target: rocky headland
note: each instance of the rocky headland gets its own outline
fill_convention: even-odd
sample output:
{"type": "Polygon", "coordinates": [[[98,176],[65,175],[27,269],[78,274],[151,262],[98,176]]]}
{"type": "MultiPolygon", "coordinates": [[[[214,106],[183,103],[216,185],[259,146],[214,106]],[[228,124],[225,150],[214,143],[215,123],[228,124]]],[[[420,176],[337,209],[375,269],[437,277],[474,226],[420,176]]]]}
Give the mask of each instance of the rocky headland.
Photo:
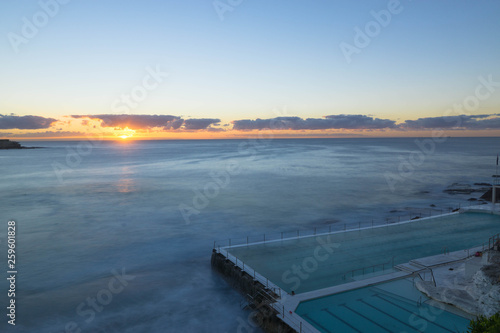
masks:
{"type": "Polygon", "coordinates": [[[31,149],[42,148],[40,147],[26,147],[22,146],[19,142],[13,141],[11,141],[7,139],[0,139],[0,149],[31,149]]]}

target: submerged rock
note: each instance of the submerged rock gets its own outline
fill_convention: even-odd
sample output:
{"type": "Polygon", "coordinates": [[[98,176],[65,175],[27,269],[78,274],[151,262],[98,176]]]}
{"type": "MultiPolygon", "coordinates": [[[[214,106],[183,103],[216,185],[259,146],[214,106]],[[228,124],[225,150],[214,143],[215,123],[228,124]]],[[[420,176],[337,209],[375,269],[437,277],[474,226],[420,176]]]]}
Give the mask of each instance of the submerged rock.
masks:
{"type": "Polygon", "coordinates": [[[442,191],[444,192],[452,195],[459,194],[471,194],[476,192],[483,193],[488,190],[487,186],[491,186],[490,184],[484,183],[474,183],[474,186],[468,184],[454,183],[452,185],[448,186],[448,188],[442,191]]]}

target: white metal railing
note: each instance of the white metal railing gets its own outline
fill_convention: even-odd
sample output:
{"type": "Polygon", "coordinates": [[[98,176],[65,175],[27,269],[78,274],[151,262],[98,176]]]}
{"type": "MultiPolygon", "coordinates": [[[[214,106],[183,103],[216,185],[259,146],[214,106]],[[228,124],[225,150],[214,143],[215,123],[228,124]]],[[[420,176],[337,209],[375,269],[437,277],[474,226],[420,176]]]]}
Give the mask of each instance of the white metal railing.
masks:
{"type": "Polygon", "coordinates": [[[302,333],[318,333],[319,331],[313,328],[311,324],[309,323],[296,313],[292,312],[293,313],[287,312],[283,305],[279,303],[273,303],[272,306],[274,310],[278,312],[277,316],[284,322],[292,328],[297,332],[302,333]]]}
{"type": "Polygon", "coordinates": [[[263,276],[254,269],[248,265],[243,261],[230,253],[226,250],[222,249],[216,249],[218,253],[222,254],[225,258],[231,261],[234,265],[238,267],[243,271],[250,275],[254,280],[259,282],[268,289],[281,298],[286,292],[267,278],[263,276]]]}
{"type": "Polygon", "coordinates": [[[386,267],[391,269],[394,268],[394,262],[395,256],[392,256],[391,260],[385,263],[377,264],[356,269],[350,271],[339,275],[337,276],[341,276],[343,280],[346,280],[350,274],[352,279],[356,276],[364,276],[367,274],[374,274],[377,267],[382,268],[382,270],[377,272],[384,272],[386,269],[386,267]],[[355,274],[356,272],[360,272],[362,274],[355,274]],[[370,271],[371,268],[371,273],[370,271]]]}
{"type": "Polygon", "coordinates": [[[425,218],[450,215],[451,214],[458,214],[463,209],[469,209],[474,206],[478,208],[484,205],[478,205],[471,202],[459,203],[458,208],[454,208],[441,209],[436,207],[423,209],[418,211],[414,210],[407,215],[401,215],[387,218],[383,220],[376,221],[373,219],[368,222],[359,222],[357,224],[333,224],[323,227],[317,227],[305,230],[297,230],[268,234],[270,233],[236,238],[230,238],[222,240],[218,240],[214,241],[214,249],[225,249],[235,247],[273,242],[284,240],[297,239],[316,236],[317,235],[324,235],[333,233],[344,232],[366,229],[377,228],[388,225],[400,223],[404,223],[425,218]]]}
{"type": "MultiPolygon", "coordinates": [[[[458,214],[463,208],[478,207],[482,207],[469,202],[465,205],[461,205],[456,209],[447,209],[448,212],[434,208],[429,209],[429,215],[425,216],[423,212],[410,214],[408,220],[401,220],[400,215],[397,220],[387,218],[385,224],[381,223],[375,224],[373,219],[368,225],[359,223],[357,228],[347,229],[347,223],[339,227],[339,225],[330,225],[324,228],[315,228],[309,231],[299,230],[291,232],[282,232],[277,235],[262,234],[256,238],[248,236],[242,239],[237,239],[231,238],[224,241],[214,241],[214,250],[224,256],[243,271],[247,273],[276,295],[281,299],[287,292],[256,271],[242,260],[231,254],[228,250],[233,247],[284,240],[295,239],[333,233],[375,228],[382,227],[391,223],[407,223],[412,220],[429,217],[434,217],[442,215],[458,214]]],[[[298,315],[293,312],[287,312],[282,303],[274,299],[274,303],[270,303],[274,310],[277,311],[282,320],[298,332],[311,333],[315,333],[319,332],[313,326],[298,315]]],[[[500,233],[489,238],[488,242],[484,242],[480,245],[462,250],[467,252],[466,258],[473,257],[478,249],[492,249],[493,246],[500,245],[500,233]],[[470,253],[472,249],[474,253],[470,253]]],[[[361,275],[370,274],[370,268],[374,274],[376,267],[381,267],[384,272],[386,264],[389,268],[394,268],[394,256],[390,262],[384,263],[353,270],[343,274],[338,275],[346,279],[349,273],[354,278],[355,272],[362,271],[361,275]]],[[[430,268],[431,278],[434,284],[436,283],[432,270],[430,268]]],[[[449,249],[446,247],[445,252],[449,253],[449,249]]]]}
{"type": "MultiPolygon", "coordinates": [[[[316,329],[311,329],[310,324],[306,322],[303,318],[293,312],[291,314],[285,310],[284,306],[280,302],[275,299],[271,299],[267,296],[263,295],[266,299],[271,307],[278,313],[277,316],[281,318],[286,324],[300,333],[318,333],[316,329]]],[[[238,267],[253,277],[254,281],[257,281],[270,290],[281,299],[282,296],[288,293],[276,285],[267,278],[263,276],[235,256],[231,254],[226,250],[217,250],[217,253],[220,253],[238,267]]]]}

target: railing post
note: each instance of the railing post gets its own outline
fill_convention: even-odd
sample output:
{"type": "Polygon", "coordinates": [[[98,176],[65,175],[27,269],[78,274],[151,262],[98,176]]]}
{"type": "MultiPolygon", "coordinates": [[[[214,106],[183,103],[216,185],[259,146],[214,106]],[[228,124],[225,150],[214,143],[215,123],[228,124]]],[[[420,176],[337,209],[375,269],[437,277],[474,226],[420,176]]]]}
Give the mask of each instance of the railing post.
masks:
{"type": "Polygon", "coordinates": [[[231,246],[231,237],[229,240],[229,246],[231,246]]]}

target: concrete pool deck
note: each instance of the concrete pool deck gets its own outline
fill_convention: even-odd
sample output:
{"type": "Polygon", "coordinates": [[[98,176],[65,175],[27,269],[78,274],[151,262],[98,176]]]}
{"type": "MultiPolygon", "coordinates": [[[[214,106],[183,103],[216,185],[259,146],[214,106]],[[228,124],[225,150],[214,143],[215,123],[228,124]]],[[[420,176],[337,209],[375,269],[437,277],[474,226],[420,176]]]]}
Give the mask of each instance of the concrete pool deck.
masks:
{"type": "MultiPolygon", "coordinates": [[[[281,308],[280,312],[283,311],[293,315],[300,303],[320,298],[380,284],[390,282],[396,280],[413,277],[420,273],[432,271],[434,269],[446,265],[462,262],[470,258],[465,251],[457,251],[447,254],[431,256],[412,260],[413,263],[419,263],[420,267],[414,265],[410,262],[396,266],[397,272],[377,276],[370,278],[347,283],[331,287],[295,295],[285,294],[281,299],[277,301],[277,310],[281,308]],[[401,268],[409,266],[413,267],[412,271],[401,268]]],[[[303,317],[296,314],[296,321],[303,317]]],[[[478,247],[474,249],[480,251],[482,247],[478,247]]],[[[315,332],[319,332],[314,328],[315,332]]]]}

